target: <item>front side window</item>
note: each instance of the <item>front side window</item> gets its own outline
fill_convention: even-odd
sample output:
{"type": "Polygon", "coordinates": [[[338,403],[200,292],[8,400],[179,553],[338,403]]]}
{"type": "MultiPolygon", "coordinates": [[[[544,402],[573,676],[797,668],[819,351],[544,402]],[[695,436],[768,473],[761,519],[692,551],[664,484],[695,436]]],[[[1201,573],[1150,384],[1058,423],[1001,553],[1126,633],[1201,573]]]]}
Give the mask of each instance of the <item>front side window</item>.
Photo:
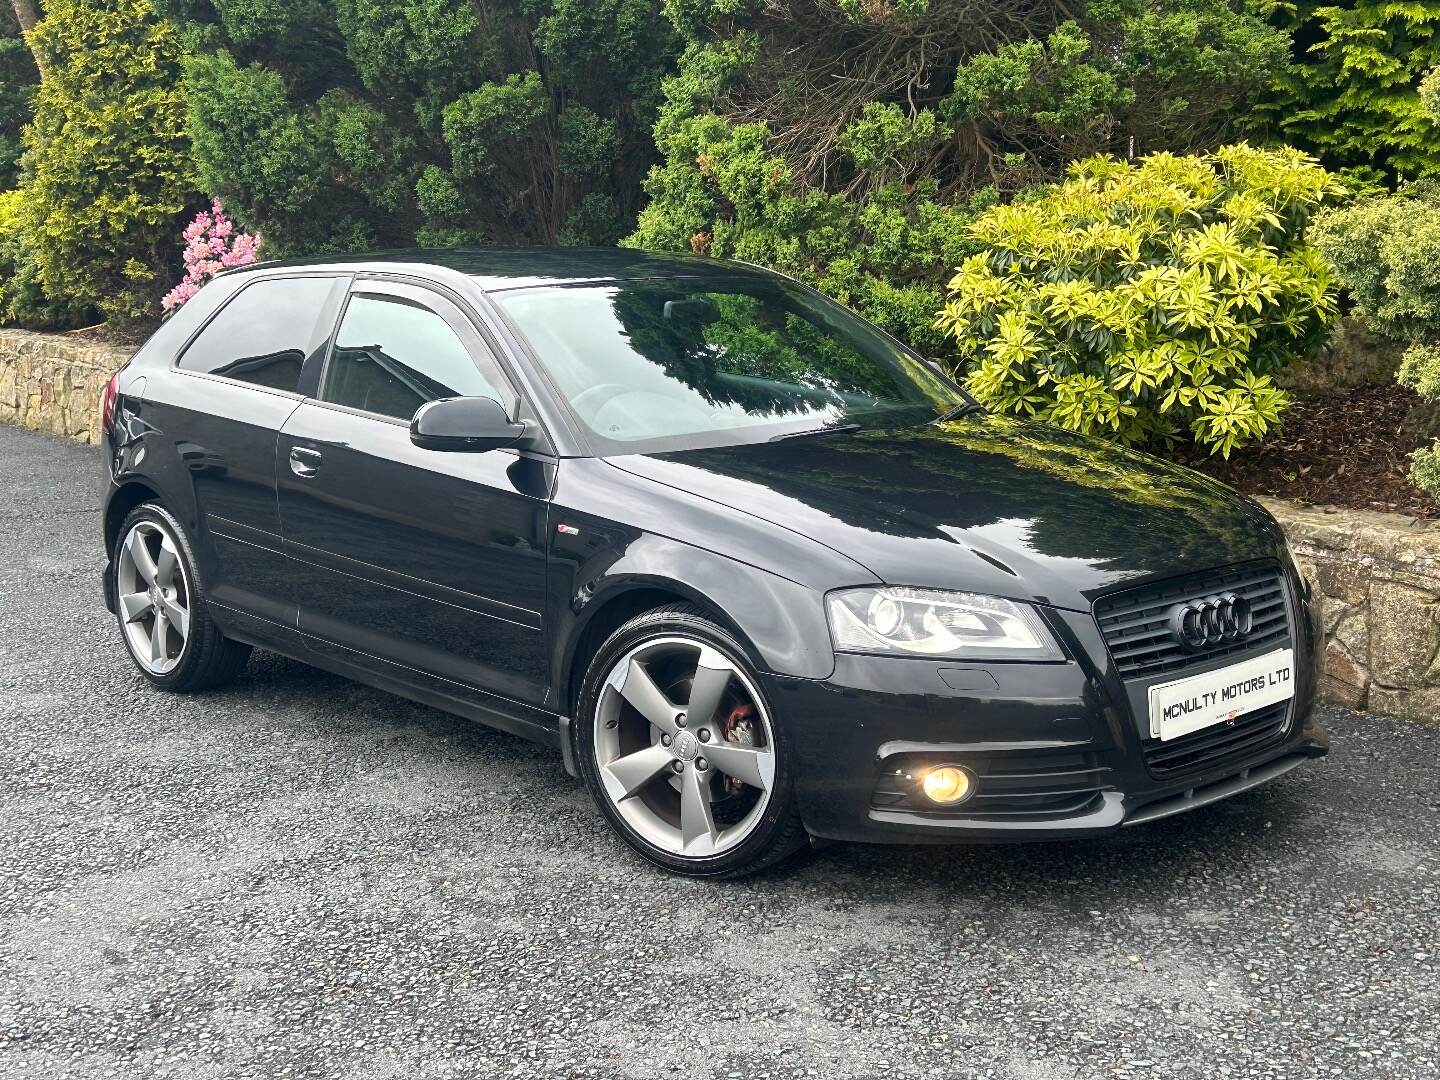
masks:
{"type": "Polygon", "coordinates": [[[525,288],[493,294],[528,342],[602,453],[649,452],[760,441],[795,432],[840,425],[889,426],[925,422],[968,399],[912,354],[845,309],[791,283],[755,275],[737,275],[732,279],[684,279],[525,288]]]}
{"type": "Polygon", "coordinates": [[[207,373],[274,389],[296,392],[304,360],[323,346],[330,326],[320,326],[335,279],[320,277],[264,279],[244,287],[203,330],[179,359],[181,369],[207,373]]]}
{"type": "Polygon", "coordinates": [[[494,376],[483,373],[451,324],[436,311],[418,301],[399,296],[361,293],[350,297],[323,380],[320,400],[408,421],[423,403],[440,398],[459,396],[483,396],[506,402],[494,376]]]}

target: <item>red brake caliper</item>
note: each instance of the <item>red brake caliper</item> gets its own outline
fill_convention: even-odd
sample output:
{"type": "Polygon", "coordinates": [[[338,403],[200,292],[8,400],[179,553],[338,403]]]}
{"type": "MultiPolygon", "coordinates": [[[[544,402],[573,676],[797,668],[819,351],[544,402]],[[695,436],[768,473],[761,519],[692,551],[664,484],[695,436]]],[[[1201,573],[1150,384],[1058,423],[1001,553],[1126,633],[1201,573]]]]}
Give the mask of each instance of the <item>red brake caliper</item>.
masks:
{"type": "Polygon", "coordinates": [[[739,726],[742,722],[746,722],[746,732],[749,737],[746,741],[753,744],[753,727],[747,722],[753,714],[753,707],[749,704],[742,704],[733,708],[724,719],[725,736],[732,741],[742,741],[737,736],[739,726]]]}
{"type": "MultiPolygon", "coordinates": [[[[751,704],[741,704],[733,708],[725,717],[723,723],[725,740],[751,746],[755,745],[753,717],[754,710],[751,704]]],[[[744,786],[743,782],[732,777],[724,776],[724,790],[726,795],[734,795],[744,786]]]]}

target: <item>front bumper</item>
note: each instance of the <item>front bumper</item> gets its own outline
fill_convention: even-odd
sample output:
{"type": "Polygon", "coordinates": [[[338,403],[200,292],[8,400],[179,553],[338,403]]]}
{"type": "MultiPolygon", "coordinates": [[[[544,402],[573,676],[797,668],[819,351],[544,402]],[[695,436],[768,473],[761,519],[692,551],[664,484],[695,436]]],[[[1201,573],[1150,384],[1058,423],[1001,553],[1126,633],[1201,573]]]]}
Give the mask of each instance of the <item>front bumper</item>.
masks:
{"type": "Polygon", "coordinates": [[[802,817],[812,836],[845,841],[921,843],[1020,841],[1092,836],[1195,808],[1261,784],[1328,750],[1328,738],[1313,714],[1318,678],[1317,623],[1307,603],[1295,604],[1296,695],[1271,726],[1252,736],[1216,734],[1226,748],[1183,769],[1167,771],[1147,762],[1147,741],[1090,614],[1051,609],[1046,614],[1074,659],[1064,664],[979,663],[839,655],[832,676],[823,682],[770,676],[766,687],[785,723],[802,817]],[[916,789],[912,777],[929,764],[963,764],[979,778],[976,797],[949,810],[932,809],[904,792],[916,789]]]}

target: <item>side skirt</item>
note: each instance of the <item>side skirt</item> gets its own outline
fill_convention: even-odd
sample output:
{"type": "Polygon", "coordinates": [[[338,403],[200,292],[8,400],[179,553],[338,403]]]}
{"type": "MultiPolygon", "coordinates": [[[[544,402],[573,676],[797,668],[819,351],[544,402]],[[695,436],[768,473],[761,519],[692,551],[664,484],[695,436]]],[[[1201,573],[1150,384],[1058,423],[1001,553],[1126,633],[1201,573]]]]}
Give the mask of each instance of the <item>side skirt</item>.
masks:
{"type": "Polygon", "coordinates": [[[226,635],[236,639],[369,686],[557,749],[561,748],[560,717],[496,698],[491,706],[417,682],[430,677],[399,665],[304,634],[297,629],[210,602],[226,635]]]}

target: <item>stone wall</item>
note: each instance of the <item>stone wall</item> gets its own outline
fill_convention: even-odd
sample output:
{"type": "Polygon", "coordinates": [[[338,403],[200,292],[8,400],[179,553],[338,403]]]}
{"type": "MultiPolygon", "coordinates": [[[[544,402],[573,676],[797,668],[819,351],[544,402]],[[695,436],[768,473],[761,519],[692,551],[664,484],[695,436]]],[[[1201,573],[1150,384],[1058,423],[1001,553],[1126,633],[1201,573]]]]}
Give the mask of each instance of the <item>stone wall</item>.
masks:
{"type": "Polygon", "coordinates": [[[133,350],[58,335],[0,329],[0,421],[64,436],[96,445],[100,442],[99,408],[104,385],[133,350]]]}
{"type": "Polygon", "coordinates": [[[1440,523],[1420,521],[1401,515],[1311,507],[1271,499],[1262,500],[1284,527],[1297,563],[1321,595],[1326,641],[1326,696],[1350,707],[1418,719],[1440,721],[1440,523]]]}

